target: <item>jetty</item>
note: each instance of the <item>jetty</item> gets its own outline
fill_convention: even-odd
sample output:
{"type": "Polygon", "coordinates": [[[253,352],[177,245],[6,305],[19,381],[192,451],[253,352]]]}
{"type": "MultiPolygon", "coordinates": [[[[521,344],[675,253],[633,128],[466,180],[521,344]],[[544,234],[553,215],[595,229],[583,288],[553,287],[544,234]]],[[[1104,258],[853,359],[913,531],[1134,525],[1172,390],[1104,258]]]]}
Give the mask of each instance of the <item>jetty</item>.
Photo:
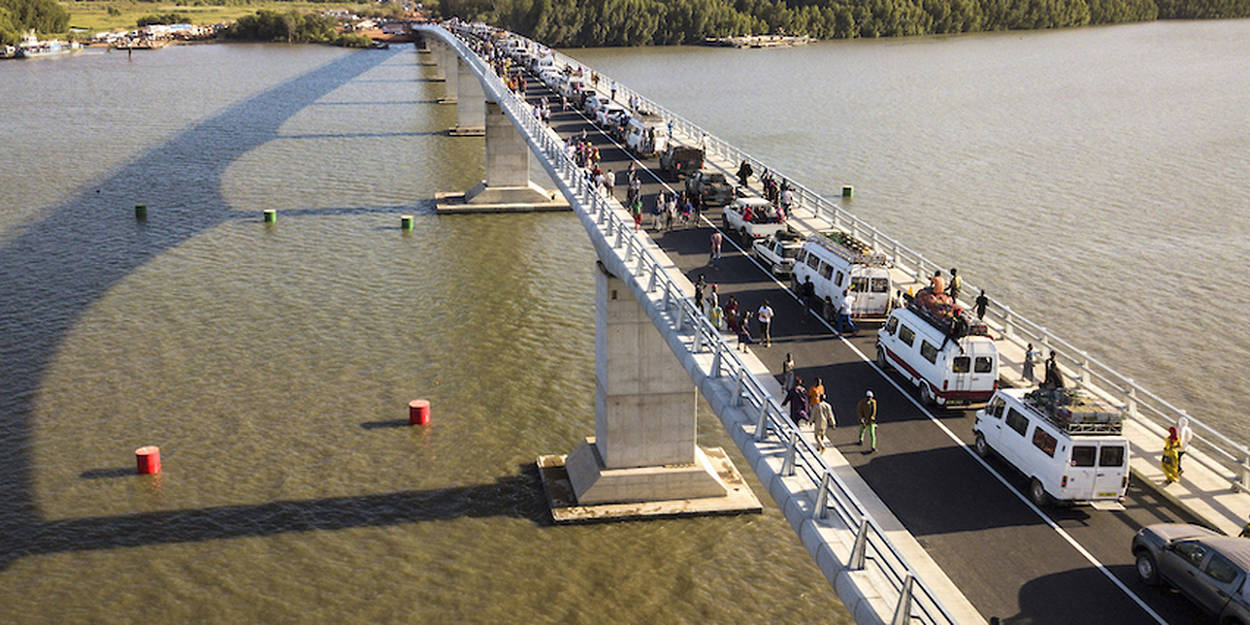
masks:
{"type": "Polygon", "coordinates": [[[704,45],[716,47],[729,47],[742,49],[751,48],[770,48],[789,47],[810,44],[814,39],[807,36],[777,35],[752,35],[750,36],[711,37],[704,39],[704,45]]]}

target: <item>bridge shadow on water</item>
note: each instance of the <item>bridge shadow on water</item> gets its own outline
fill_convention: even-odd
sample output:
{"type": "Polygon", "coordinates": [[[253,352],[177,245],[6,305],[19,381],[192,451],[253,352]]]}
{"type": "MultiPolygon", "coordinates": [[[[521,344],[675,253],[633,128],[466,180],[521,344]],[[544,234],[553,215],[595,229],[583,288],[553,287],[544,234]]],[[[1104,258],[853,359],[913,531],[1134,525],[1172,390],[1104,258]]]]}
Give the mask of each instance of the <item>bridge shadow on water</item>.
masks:
{"type": "MultiPolygon", "coordinates": [[[[281,137],[278,132],[284,121],[329,93],[393,57],[393,53],[350,54],[276,86],[199,123],[130,162],[108,178],[44,212],[42,219],[18,228],[0,247],[0,353],[5,363],[5,375],[0,376],[0,456],[6,463],[0,481],[0,568],[24,554],[218,538],[408,522],[465,515],[511,514],[535,519],[533,506],[528,504],[519,513],[500,507],[525,481],[508,477],[493,485],[446,490],[392,494],[46,522],[41,519],[34,493],[31,450],[34,415],[42,382],[60,344],[86,310],[125,276],[164,252],[229,220],[240,218],[221,195],[222,176],[233,162],[264,143],[281,137]],[[147,202],[160,218],[137,224],[131,211],[134,204],[147,202]]],[[[114,477],[116,469],[102,469],[85,473],[84,478],[114,477]]],[[[398,207],[375,209],[333,209],[395,212],[398,207]]]]}

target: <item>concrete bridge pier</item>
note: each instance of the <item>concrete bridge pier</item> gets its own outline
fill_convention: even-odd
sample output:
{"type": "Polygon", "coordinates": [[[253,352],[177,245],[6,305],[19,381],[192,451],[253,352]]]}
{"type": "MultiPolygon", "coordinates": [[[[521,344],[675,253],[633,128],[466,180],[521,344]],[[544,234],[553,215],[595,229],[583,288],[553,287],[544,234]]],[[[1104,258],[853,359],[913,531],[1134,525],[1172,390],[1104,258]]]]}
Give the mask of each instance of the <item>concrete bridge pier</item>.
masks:
{"type": "MultiPolygon", "coordinates": [[[[457,110],[457,125],[450,130],[449,134],[453,136],[483,136],[485,132],[485,120],[486,110],[484,90],[481,83],[472,72],[471,67],[462,59],[456,56],[456,72],[457,76],[455,83],[457,90],[456,98],[457,110]]],[[[449,80],[448,85],[453,84],[449,80]]]]}
{"type": "Polygon", "coordinates": [[[596,279],[596,360],[595,433],[565,458],[563,465],[568,487],[551,487],[560,480],[558,456],[545,456],[539,459],[557,523],[593,519],[757,511],[761,507],[721,448],[700,448],[696,442],[695,393],[690,378],[627,285],[597,262],[596,279]],[[567,499],[562,507],[555,492],[564,492],[567,499]]]}
{"type": "Polygon", "coordinates": [[[441,104],[452,104],[458,102],[460,73],[458,69],[460,62],[458,53],[454,48],[440,41],[437,46],[436,58],[439,70],[444,77],[444,96],[437,101],[441,104]]]}
{"type": "Polygon", "coordinates": [[[483,181],[464,193],[441,193],[436,195],[436,210],[440,213],[513,212],[569,210],[569,204],[556,193],[547,191],[530,180],[530,148],[522,133],[506,115],[497,102],[485,101],[484,123],[486,176],[483,181]]]}
{"type": "Polygon", "coordinates": [[[444,64],[442,63],[441,50],[447,47],[441,40],[436,38],[427,41],[427,54],[419,55],[422,59],[421,64],[426,65],[432,68],[432,73],[427,80],[435,82],[440,82],[445,80],[444,64]]]}

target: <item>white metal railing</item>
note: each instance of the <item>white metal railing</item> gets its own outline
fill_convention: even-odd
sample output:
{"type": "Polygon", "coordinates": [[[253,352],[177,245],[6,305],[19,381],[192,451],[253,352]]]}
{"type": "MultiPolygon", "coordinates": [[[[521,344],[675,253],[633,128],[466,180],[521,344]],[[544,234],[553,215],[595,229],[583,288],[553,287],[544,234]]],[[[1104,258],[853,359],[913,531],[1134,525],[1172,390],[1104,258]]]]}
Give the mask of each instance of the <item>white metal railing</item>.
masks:
{"type": "Polygon", "coordinates": [[[428,26],[422,29],[437,33],[456,49],[522,132],[534,150],[543,157],[545,167],[589,229],[592,223],[632,273],[628,278],[648,294],[662,293],[662,306],[672,330],[687,338],[692,353],[712,353],[709,376],[735,388],[735,398],[745,414],[753,415],[753,433],[757,442],[776,440],[786,447],[783,474],[798,475],[810,482],[815,493],[812,517],[822,523],[832,514],[838,522],[857,531],[854,547],[845,555],[848,568],[860,571],[872,566],[898,594],[894,623],[952,624],[956,622],[921,577],[917,575],[874,518],[815,450],[807,443],[774,397],[764,388],[717,329],[704,316],[633,229],[633,220],[617,205],[612,204],[569,157],[560,136],[534,117],[529,106],[507,88],[489,65],[462,40],[440,27],[428,26]]]}
{"type": "MultiPolygon", "coordinates": [[[[1073,373],[1077,383],[1104,395],[1161,434],[1182,417],[1187,417],[1195,432],[1192,446],[1203,453],[1190,456],[1202,462],[1230,483],[1233,489],[1250,491],[1250,447],[1233,439],[1186,412],[1053,333],[1043,326],[1015,312],[1007,305],[992,300],[987,308],[984,320],[990,328],[1021,348],[1031,343],[1045,353],[1053,351],[1060,366],[1073,373]]],[[[790,178],[784,178],[794,193],[797,205],[868,243],[876,250],[886,253],[895,267],[923,284],[934,272],[954,265],[934,261],[900,242],[816,192],[790,178]]],[[[687,141],[731,163],[748,162],[758,175],[766,170],[776,174],[778,170],[635,91],[600,74],[600,89],[606,80],[617,87],[617,100],[636,99],[641,108],[661,116],[673,124],[674,134],[683,134],[687,141]]],[[[591,71],[584,64],[557,51],[540,46],[565,64],[591,71]]],[[[964,280],[963,292],[978,293],[978,287],[964,280]]]]}

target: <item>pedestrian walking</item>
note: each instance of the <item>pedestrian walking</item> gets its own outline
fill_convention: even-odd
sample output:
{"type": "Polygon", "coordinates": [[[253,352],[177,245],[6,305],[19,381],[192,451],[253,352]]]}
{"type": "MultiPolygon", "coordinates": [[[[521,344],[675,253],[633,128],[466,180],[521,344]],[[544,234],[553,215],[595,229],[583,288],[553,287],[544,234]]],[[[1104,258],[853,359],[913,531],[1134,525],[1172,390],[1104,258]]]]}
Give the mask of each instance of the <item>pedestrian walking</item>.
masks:
{"type": "Polygon", "coordinates": [[[1193,432],[1191,427],[1189,418],[1183,415],[1178,421],[1177,428],[1178,436],[1177,459],[1177,476],[1183,475],[1183,458],[1193,437],[1193,432]]]}
{"type": "Polygon", "coordinates": [[[805,279],[805,280],[800,289],[801,298],[803,301],[805,308],[805,312],[810,312],[811,308],[811,301],[815,294],[814,285],[809,274],[805,279]]]}
{"type": "Polygon", "coordinates": [[[843,297],[842,306],[839,312],[837,330],[840,335],[848,334],[847,327],[850,333],[853,337],[858,330],[853,323],[851,317],[855,296],[849,287],[843,291],[843,297]]]}
{"type": "Polygon", "coordinates": [[[831,405],[822,398],[811,410],[814,427],[814,437],[818,452],[823,452],[824,447],[827,440],[829,448],[833,446],[833,441],[829,431],[836,427],[836,417],[831,405]]]}
{"type": "Polygon", "coordinates": [[[709,314],[712,307],[719,305],[718,296],[718,286],[714,282],[711,286],[709,291],[705,297],[706,314],[709,314]]]}
{"type": "Polygon", "coordinates": [[[770,306],[769,300],[765,299],[763,303],[758,310],[757,316],[759,320],[761,339],[764,347],[770,347],[771,343],[771,325],[774,314],[773,310],[770,306]]]}
{"type": "Polygon", "coordinates": [[[951,298],[953,304],[957,299],[962,286],[962,277],[959,276],[956,268],[950,269],[951,277],[949,284],[947,287],[947,291],[951,298]]]}
{"type": "Polygon", "coordinates": [[[724,331],[724,312],[722,307],[718,303],[712,307],[712,308],[708,316],[709,320],[718,331],[724,331]]]}
{"type": "Polygon", "coordinates": [[[857,405],[857,414],[860,426],[858,442],[863,445],[864,433],[868,432],[871,445],[870,453],[875,452],[877,445],[876,427],[877,405],[871,390],[867,390],[864,398],[859,401],[857,405]]]}
{"type": "Polygon", "coordinates": [[[808,409],[809,395],[807,389],[803,386],[801,378],[796,378],[794,387],[790,389],[781,403],[784,406],[788,405],[790,409],[790,418],[797,428],[801,421],[808,420],[808,409]]]}
{"type": "Polygon", "coordinates": [[[1161,462],[1161,467],[1167,484],[1180,480],[1179,467],[1179,458],[1178,451],[1180,444],[1178,432],[1176,427],[1170,427],[1168,436],[1165,440],[1161,462]]]}
{"type": "Polygon", "coordinates": [[[746,187],[748,184],[748,179],[753,173],[753,169],[749,163],[745,160],[743,160],[740,165],[737,174],[741,186],[746,187]]]}
{"type": "Polygon", "coordinates": [[[809,399],[808,406],[814,406],[825,398],[825,391],[821,377],[816,377],[813,384],[808,387],[809,399]]]}
{"type": "Polygon", "coordinates": [[[743,352],[749,351],[747,346],[752,343],[752,338],[750,332],[750,312],[747,311],[742,314],[742,318],[738,322],[738,332],[739,346],[743,352]]]}
{"type": "Polygon", "coordinates": [[[610,198],[614,198],[615,176],[614,172],[610,169],[604,173],[604,184],[606,195],[610,198]]]}
{"type": "Polygon", "coordinates": [[[709,264],[717,265],[721,255],[722,235],[719,230],[713,230],[713,231],[710,237],[710,244],[711,248],[709,264]]]}
{"type": "Polygon", "coordinates": [[[1035,377],[1034,368],[1036,363],[1040,358],[1041,354],[1034,347],[1032,343],[1028,343],[1025,351],[1022,375],[1024,380],[1031,383],[1035,381],[1035,377]]]}
{"type": "Polygon", "coordinates": [[[978,319],[983,319],[989,302],[989,301],[983,288],[980,294],[975,300],[975,309],[978,319]]]}
{"type": "Polygon", "coordinates": [[[787,353],[785,359],[782,364],[783,382],[783,390],[788,391],[793,385],[795,378],[795,363],[790,353],[787,353]]]}
{"type": "Polygon", "coordinates": [[[695,286],[694,302],[696,307],[701,311],[704,297],[704,292],[706,288],[706,283],[702,274],[700,274],[697,279],[695,286]]]}
{"type": "Polygon", "coordinates": [[[631,205],[630,210],[631,214],[632,214],[635,226],[635,231],[638,231],[641,225],[642,215],[642,205],[641,198],[636,196],[631,205]]]}

